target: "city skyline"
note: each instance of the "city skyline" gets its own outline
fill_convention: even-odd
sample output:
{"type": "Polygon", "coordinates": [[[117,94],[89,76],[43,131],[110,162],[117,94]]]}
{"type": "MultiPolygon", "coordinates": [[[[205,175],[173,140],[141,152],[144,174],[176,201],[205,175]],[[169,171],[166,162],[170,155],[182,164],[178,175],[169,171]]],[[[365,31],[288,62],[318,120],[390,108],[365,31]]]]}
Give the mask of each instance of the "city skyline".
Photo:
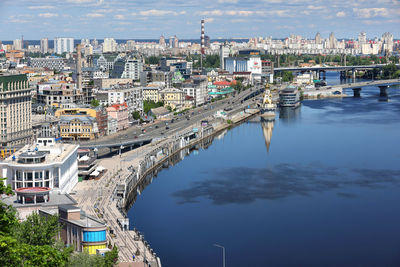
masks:
{"type": "Polygon", "coordinates": [[[198,39],[200,35],[200,19],[206,19],[206,32],[212,39],[223,38],[242,38],[258,36],[271,36],[275,38],[284,38],[292,34],[297,34],[309,39],[314,38],[316,32],[320,32],[323,39],[328,37],[331,31],[338,39],[347,38],[357,38],[359,32],[366,32],[368,38],[380,37],[383,32],[391,32],[396,40],[400,37],[400,20],[397,16],[400,12],[400,2],[392,0],[346,2],[342,1],[331,1],[327,3],[320,1],[307,1],[297,0],[290,3],[280,0],[248,1],[233,0],[203,1],[181,1],[177,0],[166,3],[154,0],[138,3],[126,1],[102,0],[68,0],[62,3],[46,0],[32,1],[20,0],[14,1],[7,0],[0,2],[0,23],[8,26],[0,28],[0,40],[11,40],[19,38],[24,34],[24,39],[37,40],[44,37],[52,38],[62,36],[70,36],[76,38],[98,38],[113,37],[117,39],[156,39],[161,35],[168,37],[175,34],[181,39],[198,39]]]}

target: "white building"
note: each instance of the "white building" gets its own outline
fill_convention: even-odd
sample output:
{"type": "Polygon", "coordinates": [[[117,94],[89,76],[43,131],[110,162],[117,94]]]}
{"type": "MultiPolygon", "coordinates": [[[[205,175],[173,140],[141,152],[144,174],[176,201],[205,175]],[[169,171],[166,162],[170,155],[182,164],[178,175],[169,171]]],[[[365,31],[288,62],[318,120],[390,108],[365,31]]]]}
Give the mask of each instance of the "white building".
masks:
{"type": "Polygon", "coordinates": [[[28,61],[28,65],[33,68],[47,68],[51,70],[55,70],[60,71],[64,69],[64,59],[60,57],[48,57],[44,58],[29,58],[28,61]]]}
{"type": "Polygon", "coordinates": [[[22,50],[23,44],[21,39],[15,39],[17,40],[13,40],[13,48],[16,50],[22,50]]]}
{"type": "Polygon", "coordinates": [[[140,74],[143,70],[143,63],[141,60],[135,59],[128,59],[125,64],[123,74],[122,72],[121,78],[126,79],[140,80],[140,74]]]}
{"type": "Polygon", "coordinates": [[[228,46],[224,44],[225,45],[221,45],[220,48],[219,57],[220,55],[220,68],[223,69],[224,69],[225,65],[225,58],[229,57],[230,51],[230,50],[229,46],[228,46]]]}
{"type": "Polygon", "coordinates": [[[259,80],[261,79],[262,69],[262,65],[261,58],[259,57],[239,58],[241,57],[228,57],[230,58],[225,58],[225,70],[232,74],[232,73],[237,72],[250,72],[253,81],[255,80],[259,80]]]}
{"type": "Polygon", "coordinates": [[[103,53],[108,52],[115,52],[117,47],[117,43],[114,38],[105,38],[102,46],[103,50],[102,48],[103,53]]]}
{"type": "Polygon", "coordinates": [[[108,103],[109,105],[126,103],[128,107],[128,111],[130,118],[131,116],[133,111],[139,111],[141,114],[143,111],[143,97],[142,88],[140,87],[132,87],[129,85],[118,85],[113,87],[113,89],[109,90],[108,93],[108,103]]]}
{"type": "Polygon", "coordinates": [[[206,101],[208,97],[208,91],[207,87],[208,81],[206,77],[201,77],[201,76],[193,79],[193,83],[184,83],[181,88],[184,92],[186,96],[187,95],[191,97],[193,97],[194,103],[195,106],[199,106],[204,104],[206,101]]]}
{"type": "Polygon", "coordinates": [[[70,193],[78,181],[78,170],[77,155],[78,145],[57,143],[54,138],[38,138],[36,145],[27,145],[0,163],[1,173],[2,177],[7,177],[7,184],[11,184],[12,189],[38,187],[46,187],[64,193],[70,193]]]}
{"type": "Polygon", "coordinates": [[[40,41],[40,49],[41,53],[45,54],[48,53],[49,46],[48,43],[48,38],[42,38],[40,41]]]}
{"type": "Polygon", "coordinates": [[[62,38],[58,37],[54,39],[54,50],[56,54],[61,54],[65,52],[68,53],[72,53],[74,50],[74,39],[72,38],[62,38]]]}

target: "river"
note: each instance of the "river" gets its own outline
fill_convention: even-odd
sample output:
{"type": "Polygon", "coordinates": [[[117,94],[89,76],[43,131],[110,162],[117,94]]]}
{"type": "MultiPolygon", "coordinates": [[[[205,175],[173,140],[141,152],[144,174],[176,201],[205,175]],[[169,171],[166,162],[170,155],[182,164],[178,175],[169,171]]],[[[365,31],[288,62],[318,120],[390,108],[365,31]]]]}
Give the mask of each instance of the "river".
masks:
{"type": "MultiPolygon", "coordinates": [[[[143,191],[129,211],[131,226],[139,229],[161,259],[163,266],[222,266],[222,250],[212,244],[220,244],[226,248],[226,266],[280,266],[284,265],[307,266],[400,266],[400,260],[400,189],[400,88],[388,88],[389,102],[379,101],[379,88],[367,87],[362,90],[361,98],[328,99],[303,101],[302,106],[295,111],[285,110],[278,113],[274,122],[261,122],[256,119],[242,124],[220,135],[207,148],[190,154],[177,164],[161,171],[143,191]]],[[[340,83],[337,74],[327,73],[328,84],[340,83]]]]}

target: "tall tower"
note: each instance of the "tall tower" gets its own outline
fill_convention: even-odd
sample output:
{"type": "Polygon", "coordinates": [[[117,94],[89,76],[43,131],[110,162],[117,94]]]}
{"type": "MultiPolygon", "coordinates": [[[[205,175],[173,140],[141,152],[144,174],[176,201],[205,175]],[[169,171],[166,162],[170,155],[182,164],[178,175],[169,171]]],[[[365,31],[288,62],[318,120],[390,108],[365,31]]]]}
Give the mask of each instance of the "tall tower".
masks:
{"type": "Polygon", "coordinates": [[[317,44],[321,44],[322,43],[321,40],[321,36],[319,32],[318,31],[315,37],[315,43],[317,44]]]}
{"type": "Polygon", "coordinates": [[[201,59],[200,57],[201,61],[201,69],[203,68],[202,61],[203,61],[203,57],[205,53],[205,37],[204,22],[205,22],[203,18],[201,21],[201,59]]]}
{"type": "Polygon", "coordinates": [[[77,46],[77,65],[76,69],[77,75],[77,88],[78,90],[82,89],[82,73],[81,69],[82,67],[81,50],[81,46],[79,43],[77,46]]]}

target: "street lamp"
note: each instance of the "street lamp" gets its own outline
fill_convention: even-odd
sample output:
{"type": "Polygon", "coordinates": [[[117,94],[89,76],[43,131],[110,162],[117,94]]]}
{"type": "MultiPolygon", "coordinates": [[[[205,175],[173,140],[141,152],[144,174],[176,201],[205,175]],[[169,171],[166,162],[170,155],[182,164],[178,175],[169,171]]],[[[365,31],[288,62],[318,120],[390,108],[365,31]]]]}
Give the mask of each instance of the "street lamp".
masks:
{"type": "Polygon", "coordinates": [[[214,246],[221,248],[222,248],[223,254],[223,267],[225,267],[225,247],[221,245],[217,244],[214,244],[214,246]]]}

